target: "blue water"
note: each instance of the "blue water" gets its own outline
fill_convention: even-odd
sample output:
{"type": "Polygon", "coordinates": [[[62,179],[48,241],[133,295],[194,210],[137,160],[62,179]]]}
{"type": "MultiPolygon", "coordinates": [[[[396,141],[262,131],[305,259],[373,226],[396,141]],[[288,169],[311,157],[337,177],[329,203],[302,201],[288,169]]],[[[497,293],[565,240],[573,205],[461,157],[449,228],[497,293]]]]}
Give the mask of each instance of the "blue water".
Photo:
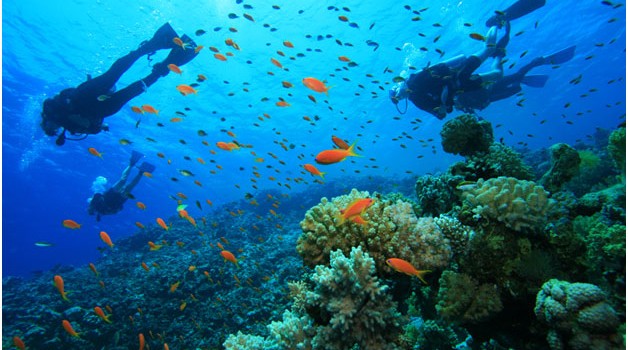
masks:
{"type": "MultiPolygon", "coordinates": [[[[270,2],[250,2],[254,9],[246,10],[234,1],[189,2],[171,1],[67,1],[62,4],[30,0],[6,2],[3,7],[3,115],[2,274],[27,276],[61,263],[83,265],[98,258],[97,248],[104,245],[97,234],[104,229],[114,240],[137,233],[136,220],[146,225],[175,214],[176,202],[170,198],[180,192],[187,195],[190,214],[197,217],[209,213],[208,198],[215,206],[243,198],[246,192],[255,193],[253,167],[262,175],[255,184],[260,189],[270,188],[304,197],[315,179],[301,170],[318,152],[331,147],[331,134],[359,143],[363,157],[325,167],[325,182],[342,182],[353,177],[379,175],[395,180],[444,170],[459,158],[442,152],[439,133],[442,122],[412,106],[402,118],[387,98],[392,79],[402,70],[406,52],[399,50],[406,42],[429,50],[418,52],[415,64],[418,68],[462,53],[470,54],[481,49],[483,44],[468,37],[471,32],[486,33],[484,22],[496,9],[505,9],[512,1],[443,1],[407,2],[417,11],[427,7],[419,20],[398,1],[346,1],[342,3],[313,1],[276,1],[281,10],[272,9],[270,2]],[[59,147],[39,129],[41,102],[65,88],[79,85],[87,76],[101,74],[118,58],[134,49],[166,21],[181,35],[185,32],[206,48],[184,68],[181,77],[171,73],[106,121],[112,131],[59,147]],[[97,221],[86,213],[93,180],[102,175],[114,184],[127,163],[131,150],[141,151],[157,168],[152,179],[142,179],[133,194],[148,207],[142,212],[130,199],[121,213],[97,221]],[[315,76],[333,86],[328,96],[314,93],[301,84],[302,77],[315,76]],[[217,149],[214,142],[234,140],[222,130],[232,130],[237,141],[254,147],[228,153],[217,149]],[[176,84],[191,83],[201,73],[209,78],[198,87],[198,95],[182,96],[175,89],[176,84]],[[144,116],[139,128],[135,128],[137,117],[129,106],[151,104],[162,112],[144,116]],[[225,62],[214,59],[208,46],[235,53],[225,62]],[[191,109],[181,124],[168,121],[186,106],[191,109]],[[63,219],[72,219],[84,225],[77,231],[62,227],[63,219]],[[359,65],[352,68],[337,59],[343,54],[359,65]],[[223,43],[230,37],[242,48],[237,52],[223,43]],[[337,19],[342,14],[360,26],[356,29],[337,19]],[[280,96],[292,105],[284,109],[274,105],[280,96]],[[176,169],[190,169],[196,177],[182,177],[176,169]],[[87,152],[92,146],[104,154],[101,160],[87,152]],[[287,70],[280,70],[269,62],[272,57],[280,61],[287,70]],[[40,240],[55,244],[45,249],[33,245],[40,240]],[[321,118],[313,126],[302,117],[321,118]],[[367,39],[379,43],[378,50],[366,44],[367,39]],[[295,84],[291,89],[282,88],[282,80],[295,84]],[[283,40],[292,41],[294,48],[283,47],[283,40]],[[131,140],[133,145],[120,145],[119,139],[131,140]],[[197,29],[205,29],[205,36],[193,35],[197,29]],[[199,128],[209,133],[205,138],[197,135],[199,128]],[[241,16],[250,12],[255,23],[241,16]],[[228,13],[236,13],[240,18],[228,19],[228,13]],[[199,156],[207,162],[204,166],[195,160],[199,156]],[[295,146],[284,151],[280,143],[295,146]],[[316,105],[306,97],[315,94],[316,105]],[[332,37],[317,41],[318,34],[332,37]],[[446,52],[441,60],[436,48],[446,52]],[[257,119],[267,112],[272,118],[257,119]],[[193,204],[200,200],[202,211],[193,204]],[[292,179],[303,178],[297,185],[292,179]],[[395,73],[384,73],[387,67],[395,73]]],[[[509,145],[543,148],[557,142],[587,141],[597,127],[612,128],[625,120],[625,5],[615,9],[598,1],[552,1],[532,14],[514,21],[508,52],[509,62],[517,62],[513,70],[537,56],[577,44],[576,58],[556,69],[546,66],[532,72],[552,76],[544,89],[524,88],[525,95],[497,102],[479,114],[494,124],[496,137],[509,145]],[[568,83],[581,74],[580,84],[568,83]],[[525,97],[522,108],[515,103],[525,97]]],[[[119,80],[118,89],[146,75],[151,69],[143,57],[119,80]]],[[[166,56],[162,51],[153,63],[166,56]]]]}

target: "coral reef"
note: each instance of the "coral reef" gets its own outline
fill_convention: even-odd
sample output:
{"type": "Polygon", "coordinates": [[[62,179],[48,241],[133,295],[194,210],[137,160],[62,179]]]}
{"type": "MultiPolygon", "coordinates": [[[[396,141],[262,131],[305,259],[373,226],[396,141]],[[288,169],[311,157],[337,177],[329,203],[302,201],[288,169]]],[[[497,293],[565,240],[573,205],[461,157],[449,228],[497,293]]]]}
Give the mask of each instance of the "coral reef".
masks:
{"type": "Polygon", "coordinates": [[[475,323],[484,321],[502,310],[503,306],[496,285],[486,284],[480,284],[468,275],[447,270],[443,272],[439,281],[438,302],[436,306],[437,311],[443,318],[452,322],[467,323],[475,323]]]}
{"type": "Polygon", "coordinates": [[[321,203],[307,211],[301,225],[303,232],[297,242],[297,251],[303,258],[305,264],[311,267],[329,264],[331,250],[341,249],[347,255],[353,247],[362,247],[376,262],[378,276],[389,275],[394,272],[385,263],[386,259],[393,257],[404,259],[419,269],[435,269],[445,267],[451,258],[451,250],[448,242],[432,218],[417,218],[410,203],[400,200],[393,202],[374,196],[375,201],[361,216],[369,223],[362,225],[350,221],[339,226],[337,218],[341,210],[356,199],[369,197],[369,192],[360,192],[354,189],[350,194],[333,198],[330,202],[325,198],[321,198],[321,203]]]}
{"type": "MultiPolygon", "coordinates": [[[[281,322],[273,322],[268,327],[270,335],[265,341],[267,348],[290,349],[349,349],[357,347],[364,350],[393,349],[401,349],[397,344],[401,330],[403,317],[396,309],[396,305],[387,291],[388,287],[380,283],[375,274],[375,261],[359,247],[351,250],[349,257],[345,257],[340,250],[332,251],[331,256],[330,267],[317,266],[314,273],[308,278],[308,282],[313,287],[295,294],[304,305],[305,314],[300,314],[298,310],[286,311],[281,322]]],[[[240,341],[245,344],[249,342],[259,345],[260,337],[238,335],[230,335],[227,341],[231,344],[240,341]]],[[[250,349],[245,345],[239,349],[250,349]]],[[[302,283],[299,288],[306,287],[302,283]]]]}
{"type": "Polygon", "coordinates": [[[441,143],[444,151],[448,153],[457,154],[464,156],[468,156],[488,151],[489,146],[494,142],[493,133],[491,123],[485,120],[479,120],[476,116],[469,114],[463,114],[446,122],[443,126],[440,133],[442,138],[441,143]]]}
{"type": "Polygon", "coordinates": [[[579,154],[575,149],[568,145],[563,143],[559,143],[550,147],[551,161],[551,166],[548,172],[544,174],[540,181],[546,190],[553,193],[559,191],[563,185],[576,175],[577,175],[580,169],[580,158],[579,154]]]}
{"type": "Polygon", "coordinates": [[[445,215],[441,215],[433,219],[434,221],[441,230],[443,234],[449,241],[454,256],[458,256],[465,253],[468,248],[470,239],[474,236],[475,232],[471,227],[463,224],[455,217],[445,215]]]}
{"type": "Polygon", "coordinates": [[[548,327],[547,340],[551,349],[563,349],[568,348],[577,350],[592,349],[619,349],[623,341],[618,331],[618,327],[621,322],[616,312],[606,301],[606,297],[603,291],[595,285],[586,283],[571,283],[555,279],[551,279],[543,285],[537,296],[534,311],[537,318],[548,327]]]}
{"type": "Polygon", "coordinates": [[[455,204],[459,202],[459,197],[455,191],[457,185],[466,179],[461,176],[455,176],[448,173],[437,176],[425,175],[418,178],[415,184],[415,189],[418,205],[417,215],[426,216],[437,216],[442,213],[446,213],[450,211],[455,204]]]}
{"type": "Polygon", "coordinates": [[[500,143],[494,143],[488,148],[488,152],[484,153],[475,154],[469,157],[463,162],[458,162],[451,166],[450,171],[453,175],[461,176],[466,180],[475,181],[481,178],[486,179],[503,176],[512,177],[523,180],[532,180],[534,175],[530,167],[524,163],[520,154],[515,151],[511,148],[500,143]]]}
{"type": "Polygon", "coordinates": [[[607,149],[611,157],[614,161],[616,166],[622,173],[625,179],[626,161],[626,127],[620,127],[612,132],[609,137],[607,149]]]}
{"type": "Polygon", "coordinates": [[[484,181],[479,179],[476,187],[464,192],[463,210],[471,210],[477,218],[481,217],[486,219],[503,223],[507,227],[519,232],[542,230],[547,222],[548,216],[556,205],[553,199],[548,198],[548,194],[544,189],[533,182],[507,177],[500,177],[484,181]]]}

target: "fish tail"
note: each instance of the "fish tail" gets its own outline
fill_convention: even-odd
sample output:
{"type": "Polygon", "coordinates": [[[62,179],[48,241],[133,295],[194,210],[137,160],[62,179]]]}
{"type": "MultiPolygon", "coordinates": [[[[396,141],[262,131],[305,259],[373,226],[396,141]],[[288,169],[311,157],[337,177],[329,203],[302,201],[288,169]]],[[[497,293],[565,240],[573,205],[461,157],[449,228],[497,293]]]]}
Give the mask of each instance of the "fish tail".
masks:
{"type": "Polygon", "coordinates": [[[354,149],[356,144],[357,144],[357,139],[355,142],[351,144],[347,151],[348,151],[348,156],[361,157],[363,157],[362,156],[356,153],[355,153],[354,149]]]}
{"type": "Polygon", "coordinates": [[[343,223],[344,225],[345,219],[342,215],[338,214],[336,217],[336,218],[338,222],[338,226],[342,225],[343,223]]]}
{"type": "Polygon", "coordinates": [[[424,278],[424,275],[431,272],[431,270],[421,270],[417,272],[416,277],[417,277],[426,285],[428,285],[424,278]]]}
{"type": "Polygon", "coordinates": [[[324,179],[324,174],[325,176],[326,172],[321,172],[319,173],[320,177],[324,179]]]}

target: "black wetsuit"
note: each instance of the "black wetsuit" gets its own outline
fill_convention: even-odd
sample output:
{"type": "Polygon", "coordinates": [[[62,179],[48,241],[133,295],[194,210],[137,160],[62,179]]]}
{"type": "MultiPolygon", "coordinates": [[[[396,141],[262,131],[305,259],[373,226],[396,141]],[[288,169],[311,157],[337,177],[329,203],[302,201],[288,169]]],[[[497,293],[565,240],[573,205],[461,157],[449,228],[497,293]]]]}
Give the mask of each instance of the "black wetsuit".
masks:
{"type": "Polygon", "coordinates": [[[123,204],[127,201],[128,197],[116,190],[112,188],[110,188],[103,194],[98,193],[94,195],[90,203],[88,211],[90,215],[97,214],[97,220],[100,221],[100,215],[111,215],[117,213],[123,209],[123,204]]]}

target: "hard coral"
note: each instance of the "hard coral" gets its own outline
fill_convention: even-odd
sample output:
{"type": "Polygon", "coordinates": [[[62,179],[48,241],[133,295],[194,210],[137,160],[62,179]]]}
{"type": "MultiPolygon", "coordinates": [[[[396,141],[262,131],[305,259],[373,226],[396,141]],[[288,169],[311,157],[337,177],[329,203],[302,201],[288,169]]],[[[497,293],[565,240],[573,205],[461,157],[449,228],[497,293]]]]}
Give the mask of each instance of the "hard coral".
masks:
{"type": "Polygon", "coordinates": [[[461,176],[453,176],[447,173],[437,176],[429,175],[425,175],[418,178],[415,184],[415,191],[419,207],[418,214],[428,216],[437,216],[442,213],[448,213],[459,200],[458,196],[455,191],[457,185],[466,179],[461,176]]]}
{"type": "Polygon", "coordinates": [[[613,131],[610,135],[608,141],[608,151],[615,163],[615,164],[625,177],[626,161],[626,129],[624,126],[613,131]]]}
{"type": "Polygon", "coordinates": [[[375,201],[361,216],[369,223],[362,225],[350,221],[339,225],[340,210],[356,199],[369,197],[369,192],[360,192],[355,189],[348,195],[336,197],[329,201],[325,198],[321,198],[321,203],[307,211],[301,225],[303,232],[297,242],[297,250],[309,267],[329,263],[331,250],[340,249],[348,255],[352,247],[361,247],[375,259],[379,276],[395,273],[384,263],[387,259],[393,257],[407,260],[419,269],[433,269],[445,267],[451,258],[451,251],[448,241],[431,218],[417,218],[410,203],[399,200],[394,202],[375,197],[375,201]]]}
{"type": "Polygon", "coordinates": [[[478,216],[486,219],[501,222],[507,227],[519,232],[542,230],[547,222],[548,216],[557,206],[553,199],[548,198],[548,194],[541,186],[537,186],[534,182],[507,177],[500,177],[487,180],[479,180],[476,187],[464,193],[463,210],[471,210],[478,216]]]}
{"type": "Polygon", "coordinates": [[[511,148],[500,143],[494,143],[489,147],[488,152],[476,154],[467,158],[465,162],[459,162],[450,167],[450,172],[454,175],[461,176],[466,180],[474,181],[481,178],[486,179],[502,176],[514,177],[523,180],[532,180],[534,176],[532,170],[522,159],[521,155],[511,148]]]}
{"type": "Polygon", "coordinates": [[[571,283],[554,279],[552,279],[544,283],[537,296],[536,305],[534,311],[538,319],[548,326],[547,340],[552,349],[562,349],[567,348],[579,350],[584,349],[610,349],[619,348],[622,340],[617,331],[620,321],[615,311],[606,301],[606,297],[600,288],[592,284],[584,283],[571,283]]]}
{"type": "Polygon", "coordinates": [[[561,187],[579,172],[580,162],[580,158],[579,154],[575,149],[568,145],[563,143],[559,143],[550,147],[551,161],[551,168],[543,176],[540,181],[544,188],[553,193],[559,191],[561,187]]]}
{"type": "Polygon", "coordinates": [[[454,322],[465,323],[477,323],[485,320],[502,310],[502,304],[497,290],[497,286],[489,284],[480,284],[468,275],[451,271],[444,271],[439,281],[440,288],[438,292],[438,303],[435,308],[444,319],[454,322]]]}
{"type": "Polygon", "coordinates": [[[494,140],[491,123],[485,120],[478,120],[474,115],[468,114],[463,114],[445,123],[440,133],[442,139],[441,143],[444,151],[448,153],[459,154],[463,156],[468,156],[487,151],[494,140]]]}

